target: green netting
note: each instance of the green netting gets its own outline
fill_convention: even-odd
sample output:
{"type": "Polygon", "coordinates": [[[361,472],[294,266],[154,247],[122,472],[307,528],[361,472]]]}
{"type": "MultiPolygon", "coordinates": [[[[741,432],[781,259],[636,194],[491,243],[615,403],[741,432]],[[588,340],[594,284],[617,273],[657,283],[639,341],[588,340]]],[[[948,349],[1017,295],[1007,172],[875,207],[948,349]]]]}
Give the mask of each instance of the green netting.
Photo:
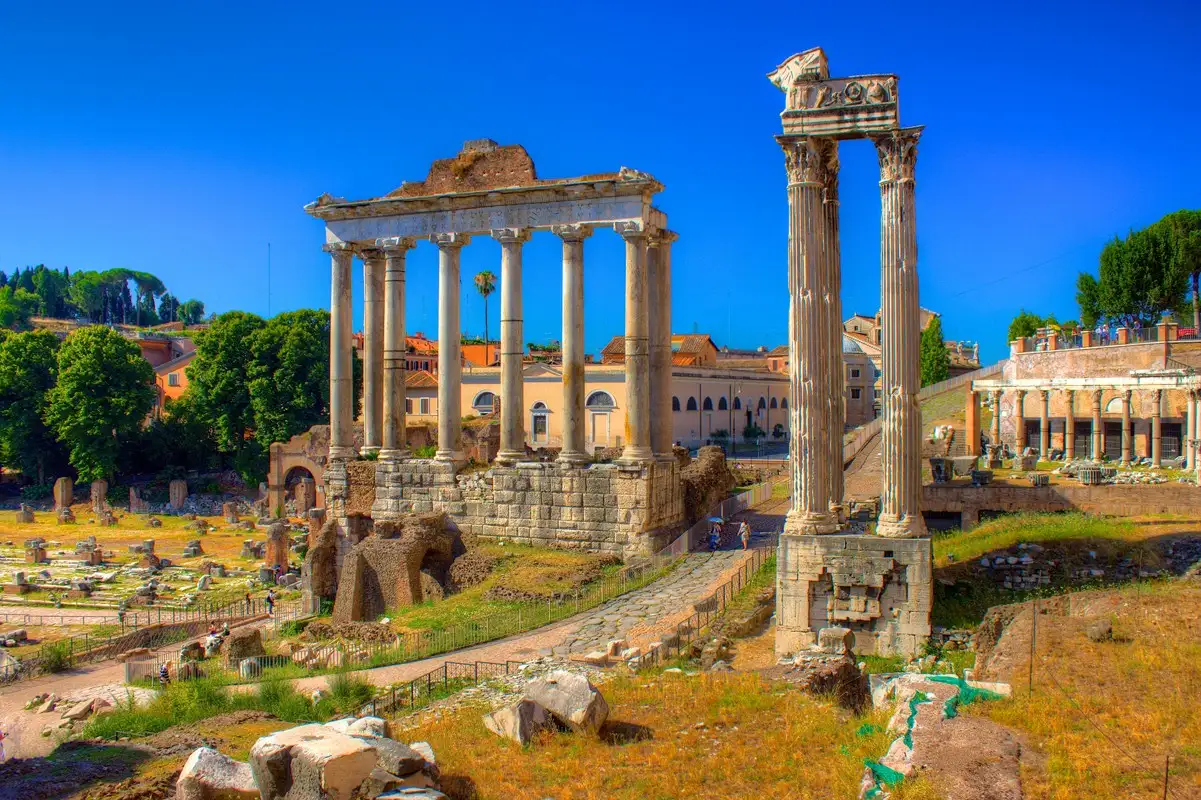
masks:
{"type": "Polygon", "coordinates": [[[903,779],[903,774],[876,761],[867,760],[864,765],[871,770],[878,784],[882,784],[887,787],[892,787],[900,783],[903,779]]]}
{"type": "Polygon", "coordinates": [[[881,727],[872,723],[864,723],[856,732],[856,736],[861,737],[865,737],[873,735],[881,731],[881,727]]]}
{"type": "Polygon", "coordinates": [[[918,705],[931,702],[932,696],[920,691],[915,691],[908,703],[910,710],[906,725],[906,732],[903,738],[906,747],[912,749],[913,745],[912,736],[912,729],[914,725],[918,711],[917,709],[918,705]]]}
{"type": "Polygon", "coordinates": [[[1004,696],[990,690],[973,687],[960,677],[947,675],[929,676],[930,681],[958,686],[958,693],[945,701],[943,709],[944,716],[949,719],[956,717],[960,706],[967,705],[980,700],[995,700],[1000,699],[1004,696]]]}

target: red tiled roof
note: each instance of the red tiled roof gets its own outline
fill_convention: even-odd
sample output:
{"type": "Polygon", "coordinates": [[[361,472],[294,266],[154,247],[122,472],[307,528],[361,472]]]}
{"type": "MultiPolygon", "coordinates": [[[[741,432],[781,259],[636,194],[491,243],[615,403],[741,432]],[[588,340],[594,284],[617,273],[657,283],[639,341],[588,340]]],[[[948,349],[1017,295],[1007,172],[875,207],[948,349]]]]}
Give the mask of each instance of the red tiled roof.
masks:
{"type": "Polygon", "coordinates": [[[437,379],[430,371],[421,370],[406,372],[405,385],[409,388],[435,388],[439,385],[437,379]]]}

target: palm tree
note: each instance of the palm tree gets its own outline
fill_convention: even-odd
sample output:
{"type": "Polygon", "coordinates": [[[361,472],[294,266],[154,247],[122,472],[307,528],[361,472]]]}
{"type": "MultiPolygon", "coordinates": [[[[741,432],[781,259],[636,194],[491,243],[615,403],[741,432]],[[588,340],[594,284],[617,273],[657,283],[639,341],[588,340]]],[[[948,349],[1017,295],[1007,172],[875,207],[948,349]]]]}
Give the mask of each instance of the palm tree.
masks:
{"type": "Polygon", "coordinates": [[[475,274],[474,281],[477,290],[484,299],[484,319],[485,327],[484,332],[485,360],[490,363],[490,342],[488,332],[488,297],[496,290],[496,275],[487,269],[475,274]]]}

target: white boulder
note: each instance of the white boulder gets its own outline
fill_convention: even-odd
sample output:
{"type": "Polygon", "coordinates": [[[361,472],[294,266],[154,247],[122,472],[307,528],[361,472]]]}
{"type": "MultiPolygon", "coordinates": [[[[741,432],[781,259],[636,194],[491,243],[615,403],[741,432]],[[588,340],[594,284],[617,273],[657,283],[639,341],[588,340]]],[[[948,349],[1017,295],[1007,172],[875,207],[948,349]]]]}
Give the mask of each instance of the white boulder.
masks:
{"type": "Polygon", "coordinates": [[[211,748],[201,747],[194,751],[184,765],[176,784],[176,800],[258,800],[260,793],[248,764],[236,761],[211,748]]]}

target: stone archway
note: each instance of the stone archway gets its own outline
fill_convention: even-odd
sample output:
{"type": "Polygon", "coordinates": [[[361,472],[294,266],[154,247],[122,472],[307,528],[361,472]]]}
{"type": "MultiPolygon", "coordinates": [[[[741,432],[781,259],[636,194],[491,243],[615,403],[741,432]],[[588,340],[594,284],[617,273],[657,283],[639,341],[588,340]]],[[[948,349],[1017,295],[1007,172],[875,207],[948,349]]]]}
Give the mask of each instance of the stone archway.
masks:
{"type": "Polygon", "coordinates": [[[294,498],[297,481],[309,478],[312,482],[312,499],[309,507],[325,507],[324,477],[328,454],[329,426],[315,426],[308,431],[293,437],[289,441],[271,444],[269,451],[269,465],[267,487],[269,510],[273,513],[281,509],[290,497],[294,498]]]}

